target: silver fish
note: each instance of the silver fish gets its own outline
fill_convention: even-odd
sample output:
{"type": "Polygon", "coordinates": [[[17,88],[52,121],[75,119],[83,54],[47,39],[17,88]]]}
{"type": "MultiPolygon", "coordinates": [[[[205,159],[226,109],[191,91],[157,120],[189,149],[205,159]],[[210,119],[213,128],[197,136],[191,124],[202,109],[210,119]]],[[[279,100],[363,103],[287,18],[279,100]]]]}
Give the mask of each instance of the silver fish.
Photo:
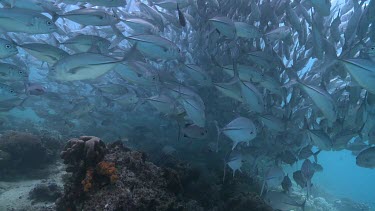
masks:
{"type": "Polygon", "coordinates": [[[137,48],[144,56],[156,59],[177,59],[181,56],[179,47],[176,44],[169,40],[159,36],[153,35],[149,35],[145,34],[143,35],[138,35],[127,37],[125,38],[128,40],[132,43],[136,43],[137,44],[137,48]]]}
{"type": "Polygon", "coordinates": [[[198,82],[199,85],[208,86],[212,85],[212,81],[208,74],[200,67],[196,65],[192,64],[185,64],[183,68],[184,70],[191,78],[197,82],[198,82]]]}
{"type": "Polygon", "coordinates": [[[18,50],[15,45],[11,42],[7,40],[0,38],[0,58],[2,59],[13,56],[17,54],[18,54],[18,50]]]}
{"type": "Polygon", "coordinates": [[[241,169],[243,161],[243,157],[241,153],[234,151],[233,150],[230,154],[229,159],[226,164],[230,167],[233,173],[233,178],[235,175],[236,171],[238,171],[242,172],[241,169]]]}
{"type": "Polygon", "coordinates": [[[324,115],[330,122],[331,123],[335,122],[337,118],[337,108],[335,103],[331,96],[325,91],[317,87],[312,86],[301,82],[298,82],[298,83],[303,91],[309,96],[314,103],[321,111],[324,115]]]}
{"type": "Polygon", "coordinates": [[[124,23],[128,26],[133,30],[135,34],[156,34],[156,33],[160,32],[159,28],[155,26],[151,23],[146,20],[138,18],[130,18],[124,20],[124,23]]]}
{"type": "Polygon", "coordinates": [[[55,63],[51,70],[53,78],[60,81],[70,81],[91,79],[95,79],[102,75],[103,75],[111,70],[122,61],[115,59],[111,57],[93,53],[80,53],[65,57],[55,63]]]}
{"type": "Polygon", "coordinates": [[[374,94],[375,94],[375,62],[365,59],[348,59],[344,60],[341,60],[341,62],[349,73],[358,84],[370,92],[374,94]]]}
{"type": "Polygon", "coordinates": [[[330,15],[331,1],[329,0],[311,0],[311,3],[317,12],[322,16],[328,16],[330,15]]]}
{"type": "Polygon", "coordinates": [[[11,100],[12,99],[17,98],[17,94],[15,90],[9,86],[5,84],[0,84],[0,104],[3,101],[11,100]]]}
{"type": "Polygon", "coordinates": [[[240,82],[241,90],[241,95],[243,98],[244,102],[248,105],[250,110],[258,113],[262,113],[264,110],[264,106],[263,97],[262,95],[254,85],[249,82],[245,81],[241,81],[243,82],[240,82]]]}
{"type": "Polygon", "coordinates": [[[155,108],[160,112],[166,114],[174,114],[176,110],[177,107],[176,102],[175,100],[168,96],[163,94],[159,95],[158,95],[150,97],[145,99],[146,100],[155,108]]]}
{"type": "Polygon", "coordinates": [[[283,120],[278,118],[271,114],[267,114],[259,116],[259,118],[265,126],[273,131],[282,132],[286,130],[286,125],[283,120]]]}
{"type": "Polygon", "coordinates": [[[46,62],[50,65],[53,65],[58,61],[69,55],[67,52],[57,47],[48,44],[40,43],[30,43],[26,44],[18,45],[22,48],[27,52],[39,60],[46,62]]]}
{"type": "Polygon", "coordinates": [[[249,119],[245,117],[238,117],[230,122],[225,126],[221,129],[218,128],[218,134],[222,133],[230,139],[231,139],[233,143],[232,150],[234,150],[237,145],[242,142],[245,142],[249,144],[249,142],[255,138],[257,134],[256,128],[253,122],[249,119]]]}
{"type": "Polygon", "coordinates": [[[248,38],[246,39],[260,38],[262,35],[261,31],[256,27],[252,25],[248,24],[244,22],[234,22],[234,23],[236,30],[237,36],[239,37],[248,38]]]}
{"type": "Polygon", "coordinates": [[[0,8],[0,30],[7,32],[21,32],[33,34],[46,34],[51,33],[57,31],[57,27],[52,20],[43,15],[38,12],[31,10],[22,9],[16,8],[0,8]]]}
{"type": "Polygon", "coordinates": [[[197,126],[198,125],[192,124],[185,124],[185,125],[181,130],[182,133],[184,137],[188,138],[197,139],[205,139],[207,137],[208,131],[206,128],[197,126]]]}
{"type": "Polygon", "coordinates": [[[61,17],[66,18],[70,20],[85,26],[89,25],[98,26],[108,26],[116,24],[120,21],[116,14],[111,14],[103,10],[87,8],[83,8],[85,9],[79,9],[70,11],[58,16],[61,17]]]}
{"type": "Polygon", "coordinates": [[[0,63],[0,81],[23,81],[27,80],[28,76],[28,75],[27,71],[23,70],[19,67],[15,65],[7,63],[0,63]]]}
{"type": "Polygon", "coordinates": [[[169,10],[176,10],[178,4],[179,8],[184,8],[188,6],[190,4],[188,0],[163,0],[161,1],[155,2],[155,6],[156,5],[162,8],[169,10]]]}
{"type": "Polygon", "coordinates": [[[98,36],[92,35],[85,35],[81,34],[76,36],[75,36],[61,43],[62,44],[67,47],[71,49],[77,53],[89,52],[96,53],[108,54],[110,45],[111,45],[110,41],[104,38],[98,36]]]}
{"type": "Polygon", "coordinates": [[[209,19],[209,20],[220,33],[227,37],[232,39],[236,37],[236,27],[233,21],[226,17],[216,17],[209,19]]]}
{"type": "MultiPolygon", "coordinates": [[[[262,70],[252,66],[244,65],[240,64],[236,66],[239,73],[239,76],[240,80],[253,82],[254,83],[259,83],[263,81],[264,81],[264,75],[262,72],[262,70]]],[[[234,77],[233,65],[227,65],[223,67],[223,71],[230,76],[234,77]]]]}
{"type": "Polygon", "coordinates": [[[270,41],[282,40],[286,38],[292,33],[292,28],[288,26],[282,26],[280,27],[275,29],[265,34],[266,38],[270,41]]]}
{"type": "Polygon", "coordinates": [[[360,152],[356,158],[356,164],[359,166],[367,168],[371,168],[371,169],[375,168],[375,147],[370,147],[360,152]]]}
{"type": "Polygon", "coordinates": [[[115,67],[115,71],[125,80],[129,82],[133,83],[137,85],[151,86],[155,85],[159,82],[159,78],[156,70],[150,64],[138,61],[131,61],[127,62],[121,63],[115,67]]]}
{"type": "Polygon", "coordinates": [[[222,83],[214,83],[215,88],[221,92],[224,95],[231,98],[236,100],[240,102],[243,102],[243,97],[241,94],[241,88],[238,82],[236,81],[230,81],[232,82],[222,83]]]}
{"type": "Polygon", "coordinates": [[[321,150],[326,150],[328,151],[332,149],[333,143],[331,139],[324,131],[320,130],[307,130],[309,131],[309,135],[311,139],[315,146],[316,146],[321,150]]]}
{"type": "Polygon", "coordinates": [[[282,168],[278,166],[275,166],[268,169],[265,175],[264,180],[261,191],[260,196],[261,194],[262,196],[265,185],[267,185],[268,188],[272,188],[280,186],[284,178],[285,174],[282,168]]]}
{"type": "Polygon", "coordinates": [[[180,98],[180,102],[184,108],[190,120],[193,121],[194,124],[200,127],[205,127],[206,125],[205,105],[204,104],[201,98],[199,96],[194,98],[190,97],[184,97],[180,98]]]}

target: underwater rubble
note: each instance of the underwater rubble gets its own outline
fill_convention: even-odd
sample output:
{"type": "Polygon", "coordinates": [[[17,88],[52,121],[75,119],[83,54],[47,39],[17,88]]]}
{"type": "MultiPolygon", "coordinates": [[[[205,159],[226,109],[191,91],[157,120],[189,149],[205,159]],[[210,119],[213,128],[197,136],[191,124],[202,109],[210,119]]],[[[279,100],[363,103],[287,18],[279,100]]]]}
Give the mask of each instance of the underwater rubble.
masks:
{"type": "Polygon", "coordinates": [[[41,183],[36,185],[29,193],[29,200],[30,198],[32,200],[32,204],[39,202],[53,202],[57,200],[62,194],[62,188],[57,184],[53,182],[48,182],[46,183],[41,183]]]}
{"type": "MultiPolygon", "coordinates": [[[[67,167],[66,169],[71,175],[67,182],[65,183],[63,196],[57,200],[56,204],[57,210],[164,210],[245,210],[264,211],[271,210],[256,193],[242,193],[234,195],[221,202],[210,203],[211,207],[193,198],[188,187],[189,183],[194,183],[194,180],[189,180],[186,175],[197,176],[189,169],[184,169],[180,166],[176,169],[165,167],[159,167],[148,161],[147,155],[141,152],[132,150],[123,145],[123,143],[119,141],[106,145],[103,141],[96,137],[90,136],[84,136],[79,139],[75,138],[68,141],[61,155],[67,167]]],[[[210,196],[210,192],[201,187],[201,191],[210,196]]],[[[212,196],[216,194],[213,188],[212,196]]]]}

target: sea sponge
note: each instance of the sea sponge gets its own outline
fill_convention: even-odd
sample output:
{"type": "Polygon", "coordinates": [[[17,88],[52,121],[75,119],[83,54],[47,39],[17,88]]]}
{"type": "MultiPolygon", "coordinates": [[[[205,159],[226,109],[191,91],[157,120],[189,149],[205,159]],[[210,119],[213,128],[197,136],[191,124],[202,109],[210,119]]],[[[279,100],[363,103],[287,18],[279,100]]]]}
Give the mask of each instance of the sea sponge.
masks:
{"type": "Polygon", "coordinates": [[[84,166],[91,167],[95,167],[96,164],[102,160],[105,154],[106,147],[103,141],[97,137],[91,136],[81,136],[79,139],[75,138],[69,140],[61,154],[61,158],[63,159],[65,164],[69,164],[69,165],[81,168],[81,164],[83,160],[84,166]]]}
{"type": "Polygon", "coordinates": [[[97,173],[100,175],[107,176],[112,184],[116,182],[118,180],[117,169],[116,170],[115,165],[113,162],[109,162],[103,161],[99,163],[98,162],[97,169],[97,173]]]}

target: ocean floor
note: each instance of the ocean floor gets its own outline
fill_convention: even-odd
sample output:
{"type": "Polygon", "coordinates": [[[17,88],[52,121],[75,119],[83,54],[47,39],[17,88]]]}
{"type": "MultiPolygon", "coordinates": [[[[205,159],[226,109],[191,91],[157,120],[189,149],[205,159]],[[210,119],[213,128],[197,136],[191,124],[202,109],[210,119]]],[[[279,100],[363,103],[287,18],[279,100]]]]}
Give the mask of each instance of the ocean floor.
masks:
{"type": "MultiPolygon", "coordinates": [[[[96,137],[88,136],[80,139],[72,139],[67,142],[61,154],[62,159],[50,160],[50,163],[28,171],[21,169],[23,173],[10,175],[17,175],[17,177],[3,177],[0,181],[0,211],[28,211],[77,210],[143,210],[160,210],[197,211],[212,210],[218,211],[225,210],[238,211],[247,210],[266,211],[273,210],[258,195],[262,177],[252,177],[245,168],[233,177],[228,177],[223,184],[222,179],[222,171],[208,170],[204,168],[196,168],[185,162],[182,162],[171,153],[157,155],[161,150],[142,152],[127,148],[124,142],[120,141],[106,144],[96,137]],[[92,146],[93,153],[84,153],[84,148],[79,145],[92,146]],[[164,164],[153,164],[155,160],[171,161],[164,164]],[[249,207],[257,207],[250,210],[249,207]]],[[[370,207],[347,198],[338,198],[317,184],[313,186],[310,198],[306,202],[305,211],[370,211],[370,207]]],[[[306,191],[293,182],[292,190],[290,194],[301,205],[305,201],[306,191]]],[[[31,137],[27,134],[22,134],[14,137],[31,137]]],[[[303,210],[296,208],[292,211],[303,210]]],[[[281,188],[277,191],[282,192],[281,188]]]]}
{"type": "Polygon", "coordinates": [[[55,205],[54,201],[47,201],[41,202],[34,200],[30,198],[30,192],[36,187],[41,184],[49,184],[53,183],[63,188],[62,175],[65,174],[64,166],[61,162],[57,162],[57,163],[53,165],[49,165],[46,169],[41,170],[39,178],[28,179],[24,178],[15,179],[12,181],[0,181],[0,211],[20,211],[43,210],[55,210],[55,205]]]}

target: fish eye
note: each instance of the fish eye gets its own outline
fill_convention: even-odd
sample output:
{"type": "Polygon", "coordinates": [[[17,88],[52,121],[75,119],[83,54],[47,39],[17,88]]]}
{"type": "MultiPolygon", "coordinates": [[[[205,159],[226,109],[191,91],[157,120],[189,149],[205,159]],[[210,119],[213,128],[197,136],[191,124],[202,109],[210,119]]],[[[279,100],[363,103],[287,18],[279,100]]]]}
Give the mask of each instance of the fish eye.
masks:
{"type": "Polygon", "coordinates": [[[255,132],[251,131],[250,134],[253,134],[255,132]]]}
{"type": "Polygon", "coordinates": [[[11,46],[7,44],[6,46],[5,44],[5,48],[9,49],[10,47],[11,49],[11,46]]]}
{"type": "Polygon", "coordinates": [[[14,90],[10,90],[11,93],[14,93],[14,90]]]}
{"type": "Polygon", "coordinates": [[[18,72],[21,74],[24,72],[20,71],[18,72]]]}
{"type": "Polygon", "coordinates": [[[51,21],[47,21],[47,25],[51,25],[53,23],[51,21]]]}

